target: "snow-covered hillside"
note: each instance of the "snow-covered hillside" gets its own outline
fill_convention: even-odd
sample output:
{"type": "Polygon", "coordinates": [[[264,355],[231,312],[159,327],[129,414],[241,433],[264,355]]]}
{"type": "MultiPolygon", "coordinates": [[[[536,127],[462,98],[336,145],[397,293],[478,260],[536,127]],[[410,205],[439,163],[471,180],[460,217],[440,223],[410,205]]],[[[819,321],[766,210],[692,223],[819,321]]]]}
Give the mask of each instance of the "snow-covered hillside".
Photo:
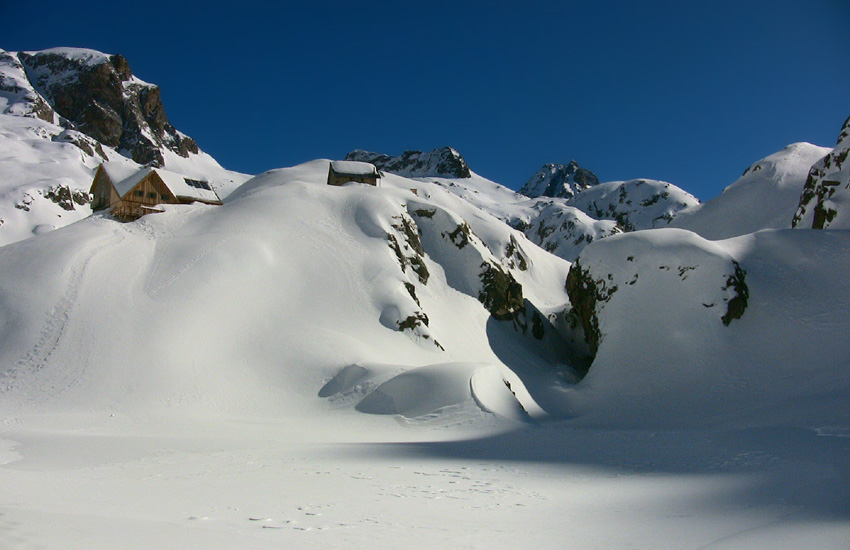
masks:
{"type": "Polygon", "coordinates": [[[747,416],[747,422],[789,424],[813,429],[830,425],[839,418],[850,418],[850,380],[844,374],[844,357],[850,356],[850,321],[844,313],[844,304],[850,304],[850,292],[841,281],[850,258],[850,238],[842,232],[764,231],[724,241],[708,241],[686,230],[666,229],[614,236],[585,247],[567,279],[571,300],[593,348],[599,348],[589,374],[575,390],[574,413],[586,412],[637,424],[722,421],[726,414],[747,416]]]}
{"type": "Polygon", "coordinates": [[[679,227],[693,231],[708,239],[716,240],[738,236],[764,229],[782,229],[791,227],[791,221],[798,206],[805,181],[812,165],[829,153],[830,149],[806,143],[795,143],[751,165],[737,181],[725,188],[722,194],[697,208],[682,212],[670,223],[671,227],[679,227]]]}
{"type": "MultiPolygon", "coordinates": [[[[582,548],[686,548],[846,547],[850,532],[846,521],[850,384],[844,373],[848,325],[841,313],[850,300],[842,278],[850,244],[843,231],[770,231],[714,243],[683,230],[659,229],[593,239],[573,265],[541,249],[493,214],[505,189],[471,174],[462,189],[452,178],[407,178],[385,173],[379,185],[326,186],[328,160],[317,161],[256,176],[225,199],[223,206],[175,205],[126,225],[99,214],[62,229],[0,248],[0,525],[12,549],[38,544],[67,547],[396,547],[400,537],[419,532],[409,547],[560,548],[566,540],[582,548]]],[[[567,217],[568,207],[554,199],[546,206],[567,217]]]]}
{"type": "Polygon", "coordinates": [[[18,241],[71,223],[92,214],[87,198],[95,170],[102,161],[127,158],[129,162],[152,163],[194,178],[209,180],[224,197],[249,177],[225,170],[212,157],[200,150],[192,139],[179,132],[169,124],[159,97],[159,88],[134,77],[126,60],[119,55],[112,56],[91,50],[72,48],[56,48],[39,52],[0,52],[0,245],[18,241]]]}
{"type": "MultiPolygon", "coordinates": [[[[393,364],[409,369],[432,363],[483,362],[499,366],[520,396],[522,384],[497,356],[492,339],[513,339],[518,349],[535,350],[522,362],[534,366],[564,344],[548,318],[566,307],[564,282],[569,264],[537,248],[521,234],[434,185],[387,175],[379,188],[359,184],[340,188],[326,185],[327,160],[267,173],[240,187],[222,207],[178,206],[131,224],[121,224],[99,215],[42,238],[2,248],[4,311],[2,356],[4,401],[22,405],[122,409],[171,403],[193,406],[210,395],[220,411],[272,411],[291,406],[277,401],[283,392],[295,403],[312,402],[319,388],[342,367],[363,362],[393,364]],[[46,386],[68,382],[53,393],[46,386]],[[125,395],[128,383],[136,389],[125,395]]],[[[526,409],[535,410],[534,401],[524,396],[526,409]]]]}
{"type": "Polygon", "coordinates": [[[526,196],[474,173],[454,148],[392,156],[357,150],[346,159],[374,163],[381,172],[378,184],[327,185],[330,160],[322,159],[249,177],[224,170],[166,120],[157,88],[134,77],[124,57],[60,47],[46,52],[0,53],[0,245],[0,295],[0,547],[16,550],[31,548],[316,548],[434,548],[845,549],[850,547],[850,340],[849,233],[846,228],[847,123],[834,150],[796,143],[758,163],[707,205],[670,183],[644,179],[598,183],[576,166],[549,165],[531,179],[526,196]],[[128,224],[102,212],[91,215],[87,194],[95,168],[105,159],[135,170],[144,161],[214,183],[224,204],[172,204],[128,224]]]}

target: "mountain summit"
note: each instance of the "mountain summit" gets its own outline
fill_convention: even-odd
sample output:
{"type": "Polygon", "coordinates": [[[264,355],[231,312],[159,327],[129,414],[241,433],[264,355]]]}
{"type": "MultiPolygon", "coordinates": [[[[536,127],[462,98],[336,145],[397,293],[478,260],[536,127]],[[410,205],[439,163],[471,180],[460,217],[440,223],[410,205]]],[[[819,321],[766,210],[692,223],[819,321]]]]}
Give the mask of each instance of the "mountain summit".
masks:
{"type": "Polygon", "coordinates": [[[574,159],[567,165],[548,163],[532,176],[519,192],[531,198],[543,196],[557,198],[571,198],[579,192],[599,183],[597,176],[589,170],[580,167],[574,159]]]}
{"type": "Polygon", "coordinates": [[[34,112],[42,120],[78,130],[141,164],[151,164],[158,167],[164,166],[163,149],[167,149],[185,158],[199,151],[195,140],[179,132],[169,123],[162,104],[159,87],[141,80],[133,75],[127,60],[121,55],[108,55],[92,50],[72,48],[56,48],[37,52],[1,53],[0,66],[4,77],[0,83],[0,92],[12,97],[10,103],[18,110],[34,112]]]}

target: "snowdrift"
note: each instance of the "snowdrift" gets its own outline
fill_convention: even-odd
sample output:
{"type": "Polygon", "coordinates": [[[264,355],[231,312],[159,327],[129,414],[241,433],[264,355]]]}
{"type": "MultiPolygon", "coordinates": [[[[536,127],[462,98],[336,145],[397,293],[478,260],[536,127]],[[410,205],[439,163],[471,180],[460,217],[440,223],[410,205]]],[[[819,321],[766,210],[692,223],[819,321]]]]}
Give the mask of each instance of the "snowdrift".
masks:
{"type": "Polygon", "coordinates": [[[637,425],[692,423],[709,424],[732,414],[759,423],[808,426],[829,424],[833,419],[850,413],[850,383],[844,358],[850,356],[850,320],[845,313],[850,293],[843,279],[850,260],[850,234],[843,231],[766,231],[714,243],[684,230],[666,229],[614,236],[592,244],[584,250],[570,276],[573,282],[572,300],[582,318],[586,333],[595,333],[598,351],[586,379],[567,393],[574,414],[637,425]]]}

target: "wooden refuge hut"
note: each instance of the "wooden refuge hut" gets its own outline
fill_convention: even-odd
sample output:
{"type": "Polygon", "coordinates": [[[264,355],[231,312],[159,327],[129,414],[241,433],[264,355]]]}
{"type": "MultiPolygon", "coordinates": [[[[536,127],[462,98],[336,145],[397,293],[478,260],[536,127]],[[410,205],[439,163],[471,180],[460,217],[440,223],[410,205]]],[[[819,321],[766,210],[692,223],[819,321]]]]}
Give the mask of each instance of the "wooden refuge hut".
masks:
{"type": "Polygon", "coordinates": [[[176,173],[159,168],[148,167],[140,169],[117,162],[105,162],[97,169],[90,192],[93,196],[92,206],[94,210],[109,209],[111,214],[122,221],[131,221],[151,212],[162,211],[159,204],[186,204],[194,202],[217,205],[223,204],[214,189],[205,181],[188,178],[176,173]]]}
{"type": "Polygon", "coordinates": [[[328,185],[342,185],[349,182],[358,182],[376,186],[379,184],[380,174],[374,165],[370,163],[354,161],[330,161],[328,177],[328,185]]]}

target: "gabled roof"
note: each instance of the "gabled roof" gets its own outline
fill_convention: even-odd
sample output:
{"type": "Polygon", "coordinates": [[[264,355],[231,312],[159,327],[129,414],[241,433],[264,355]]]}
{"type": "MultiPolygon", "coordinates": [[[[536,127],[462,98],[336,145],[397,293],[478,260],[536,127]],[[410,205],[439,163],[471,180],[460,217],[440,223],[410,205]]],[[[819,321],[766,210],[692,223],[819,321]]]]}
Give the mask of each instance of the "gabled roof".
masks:
{"type": "Polygon", "coordinates": [[[102,165],[110,178],[118,194],[122,198],[140,182],[154,172],[158,175],[174,196],[207,202],[220,202],[220,198],[207,182],[184,177],[183,175],[160,168],[145,167],[141,169],[128,170],[126,165],[115,163],[103,163],[102,165]],[[117,177],[124,176],[123,178],[116,181],[113,176],[117,177]]]}
{"type": "Polygon", "coordinates": [[[140,171],[140,167],[135,163],[131,161],[122,161],[114,160],[101,163],[100,166],[109,178],[113,185],[135,174],[140,171]]]}
{"type": "Polygon", "coordinates": [[[378,173],[376,167],[370,163],[355,161],[331,161],[331,168],[333,172],[340,175],[359,176],[372,176],[377,177],[378,173]]]}

